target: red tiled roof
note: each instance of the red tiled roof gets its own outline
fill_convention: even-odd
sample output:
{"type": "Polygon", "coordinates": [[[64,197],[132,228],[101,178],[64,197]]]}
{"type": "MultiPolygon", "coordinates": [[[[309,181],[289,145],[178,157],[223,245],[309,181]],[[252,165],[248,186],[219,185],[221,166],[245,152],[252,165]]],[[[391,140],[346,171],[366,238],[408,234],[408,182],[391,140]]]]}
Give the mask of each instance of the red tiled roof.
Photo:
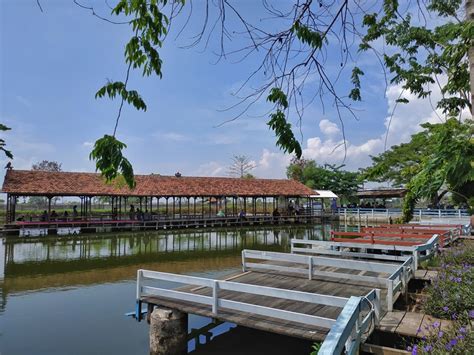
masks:
{"type": "Polygon", "coordinates": [[[107,184],[98,173],[62,172],[29,171],[23,170],[7,170],[1,192],[20,195],[88,196],[141,196],[182,197],[217,196],[304,196],[315,195],[313,190],[294,180],[274,179],[249,179],[214,177],[181,177],[154,175],[135,175],[136,187],[132,190],[122,184],[113,183],[107,184]]]}

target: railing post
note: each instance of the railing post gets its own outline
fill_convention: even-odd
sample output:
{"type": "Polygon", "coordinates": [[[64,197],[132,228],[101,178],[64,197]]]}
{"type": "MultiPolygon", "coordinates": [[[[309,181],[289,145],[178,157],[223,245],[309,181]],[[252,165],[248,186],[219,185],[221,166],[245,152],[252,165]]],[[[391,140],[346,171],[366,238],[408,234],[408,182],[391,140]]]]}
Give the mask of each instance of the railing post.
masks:
{"type": "Polygon", "coordinates": [[[438,211],[438,215],[440,219],[442,217],[442,213],[440,208],[438,211]]]}
{"type": "Polygon", "coordinates": [[[245,250],[242,250],[241,254],[242,256],[242,271],[245,272],[246,272],[245,254],[245,250]]]}
{"type": "Polygon", "coordinates": [[[419,212],[419,221],[423,220],[422,219],[422,209],[420,209],[419,212]]]}
{"type": "Polygon", "coordinates": [[[313,266],[312,259],[314,259],[310,256],[308,256],[308,276],[309,280],[312,280],[313,270],[313,266]]]}
{"type": "Polygon", "coordinates": [[[140,269],[138,270],[137,271],[137,276],[136,295],[136,303],[135,316],[138,322],[139,321],[140,323],[141,319],[141,296],[142,270],[140,269]]]}
{"type": "Polygon", "coordinates": [[[374,304],[374,311],[375,325],[378,325],[380,321],[381,305],[381,290],[379,289],[375,289],[376,299],[375,297],[374,304]]]}
{"type": "Polygon", "coordinates": [[[416,246],[413,252],[414,264],[414,271],[418,270],[418,256],[419,254],[418,249],[416,246]]]}
{"type": "Polygon", "coordinates": [[[387,310],[391,312],[392,310],[393,312],[393,280],[389,279],[388,281],[387,300],[387,310]]]}
{"type": "Polygon", "coordinates": [[[458,209],[458,218],[461,218],[461,211],[462,210],[458,209]]]}
{"type": "Polygon", "coordinates": [[[219,286],[218,281],[214,281],[213,284],[213,296],[212,313],[215,315],[217,315],[218,311],[218,292],[219,286]]]}

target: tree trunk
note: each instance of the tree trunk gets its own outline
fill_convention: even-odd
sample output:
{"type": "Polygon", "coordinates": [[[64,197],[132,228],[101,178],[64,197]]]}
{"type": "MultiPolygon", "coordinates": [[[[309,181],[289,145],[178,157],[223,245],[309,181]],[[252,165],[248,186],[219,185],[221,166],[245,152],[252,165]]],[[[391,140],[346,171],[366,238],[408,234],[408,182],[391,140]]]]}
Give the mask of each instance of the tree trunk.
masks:
{"type": "MultiPolygon", "coordinates": [[[[470,77],[471,99],[471,116],[474,116],[474,40],[471,41],[471,46],[468,53],[469,66],[470,70],[470,77]]],[[[466,21],[474,21],[474,0],[466,0],[466,21]]]]}

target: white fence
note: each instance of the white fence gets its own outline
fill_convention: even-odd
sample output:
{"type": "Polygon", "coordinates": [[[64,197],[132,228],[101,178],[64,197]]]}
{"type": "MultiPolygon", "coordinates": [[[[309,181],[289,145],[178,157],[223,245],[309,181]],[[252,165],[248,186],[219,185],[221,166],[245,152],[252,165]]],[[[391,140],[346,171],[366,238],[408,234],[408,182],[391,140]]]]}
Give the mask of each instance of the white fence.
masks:
{"type": "Polygon", "coordinates": [[[413,270],[417,270],[419,262],[432,257],[437,252],[439,245],[439,236],[434,234],[426,243],[415,246],[405,246],[363,243],[351,243],[349,239],[348,242],[337,242],[309,240],[291,239],[291,253],[294,254],[328,255],[350,257],[375,260],[387,260],[397,262],[406,262],[412,255],[413,259],[413,270]],[[381,254],[368,252],[371,250],[381,251],[381,254]],[[396,253],[401,255],[393,255],[396,253]]]}
{"type": "Polygon", "coordinates": [[[338,258],[331,258],[314,256],[251,250],[242,250],[242,265],[244,273],[247,269],[273,271],[301,275],[307,275],[309,280],[319,276],[345,280],[349,280],[365,282],[378,287],[383,287],[387,288],[387,308],[389,311],[393,310],[393,305],[400,293],[405,292],[408,281],[415,269],[414,258],[410,256],[401,264],[380,263],[369,261],[361,261],[338,258]],[[387,277],[358,275],[349,272],[349,270],[369,271],[379,273],[385,273],[391,275],[387,277]],[[340,268],[339,272],[327,271],[316,268],[318,267],[335,267],[340,268]],[[264,261],[259,263],[248,262],[249,259],[264,261]],[[288,263],[287,265],[277,265],[270,263],[271,262],[288,263]]]}
{"type": "MultiPolygon", "coordinates": [[[[363,219],[368,218],[387,218],[391,217],[396,218],[402,215],[401,209],[391,208],[387,209],[383,208],[338,208],[337,212],[339,216],[347,218],[354,217],[363,219]]],[[[464,219],[470,216],[467,209],[414,209],[414,218],[418,220],[431,219],[435,218],[442,219],[464,219]]]]}
{"type": "Polygon", "coordinates": [[[144,297],[153,296],[161,297],[200,304],[211,307],[213,316],[219,317],[219,309],[224,308],[246,313],[276,318],[312,326],[326,328],[329,332],[320,350],[320,354],[341,354],[346,348],[345,353],[355,354],[364,335],[379,322],[381,309],[380,304],[380,290],[375,289],[365,296],[347,298],[276,288],[246,284],[228,281],[210,279],[144,270],[137,270],[137,298],[136,317],[140,320],[141,312],[141,303],[144,297]],[[225,290],[311,303],[343,308],[337,319],[333,319],[270,307],[266,307],[249,303],[227,300],[219,296],[219,290],[225,290]],[[212,296],[206,296],[175,290],[146,285],[147,281],[163,281],[212,288],[212,296]]]}

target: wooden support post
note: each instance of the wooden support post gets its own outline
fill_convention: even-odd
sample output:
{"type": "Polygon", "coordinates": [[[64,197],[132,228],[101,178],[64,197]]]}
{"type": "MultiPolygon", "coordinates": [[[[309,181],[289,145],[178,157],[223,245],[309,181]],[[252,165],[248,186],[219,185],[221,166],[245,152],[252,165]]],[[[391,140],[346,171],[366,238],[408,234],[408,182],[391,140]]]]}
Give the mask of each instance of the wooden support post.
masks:
{"type": "Polygon", "coordinates": [[[190,212],[190,198],[188,195],[187,200],[187,213],[186,211],[187,215],[187,218],[189,218],[190,212]]]}
{"type": "Polygon", "coordinates": [[[187,341],[188,319],[188,315],[175,309],[170,309],[162,307],[158,307],[152,312],[150,319],[150,355],[174,355],[187,354],[187,341]]]}
{"type": "MultiPolygon", "coordinates": [[[[48,220],[51,214],[51,205],[52,197],[48,197],[48,220]]],[[[14,219],[14,216],[13,217],[14,219]]]]}
{"type": "Polygon", "coordinates": [[[204,197],[201,197],[201,218],[204,218],[204,197]]]}
{"type": "Polygon", "coordinates": [[[175,205],[176,199],[177,198],[173,197],[172,213],[172,219],[176,218],[175,217],[175,205]]]}

